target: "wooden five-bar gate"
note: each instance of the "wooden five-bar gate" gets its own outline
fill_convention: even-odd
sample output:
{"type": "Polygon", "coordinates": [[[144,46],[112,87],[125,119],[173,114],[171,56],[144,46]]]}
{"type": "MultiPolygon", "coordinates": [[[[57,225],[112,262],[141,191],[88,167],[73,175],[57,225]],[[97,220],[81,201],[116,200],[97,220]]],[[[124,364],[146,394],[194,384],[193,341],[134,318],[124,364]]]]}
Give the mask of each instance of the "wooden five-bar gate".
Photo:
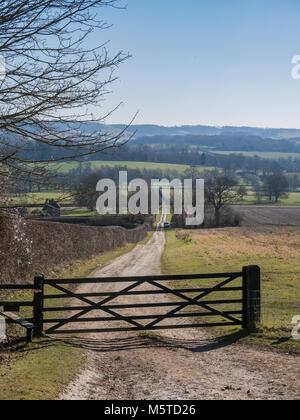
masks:
{"type": "MultiPolygon", "coordinates": [[[[261,295],[260,278],[260,268],[256,266],[243,267],[242,272],[203,274],[168,275],[136,277],[60,279],[47,279],[42,275],[35,277],[33,285],[0,285],[0,290],[31,290],[35,293],[32,301],[0,301],[0,315],[6,318],[10,322],[16,322],[25,328],[34,330],[36,336],[62,334],[94,333],[153,330],[218,326],[240,326],[251,332],[256,331],[260,318],[261,295]],[[12,314],[19,311],[24,307],[32,307],[34,316],[23,319],[18,316],[13,317],[12,314]],[[77,291],[85,284],[94,285],[90,293],[77,291]],[[176,285],[191,281],[197,287],[176,287],[176,285]],[[73,304],[68,306],[64,303],[60,305],[56,302],[64,302],[69,299],[73,304]],[[101,312],[102,316],[90,316],[94,311],[101,312]],[[72,328],[74,324],[84,324],[83,328],[72,328]],[[93,325],[97,327],[87,328],[87,325],[93,325]],[[158,299],[158,295],[162,295],[162,300],[158,299]],[[70,315],[57,316],[62,313],[70,315]],[[133,314],[129,314],[131,310],[135,310],[133,314]],[[215,292],[219,298],[214,298],[215,292]],[[129,297],[134,300],[128,302],[129,297]],[[55,299],[55,306],[51,304],[55,299]],[[227,305],[232,309],[225,309],[227,305]],[[137,309],[143,312],[138,314],[137,309]]],[[[31,334],[26,334],[29,342],[31,334]]]]}

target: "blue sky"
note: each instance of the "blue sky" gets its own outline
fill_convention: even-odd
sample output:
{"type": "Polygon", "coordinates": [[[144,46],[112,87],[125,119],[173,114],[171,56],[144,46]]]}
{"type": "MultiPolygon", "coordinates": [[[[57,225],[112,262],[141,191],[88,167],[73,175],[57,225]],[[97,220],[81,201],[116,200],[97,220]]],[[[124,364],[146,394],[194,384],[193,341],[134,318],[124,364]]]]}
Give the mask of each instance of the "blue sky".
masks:
{"type": "Polygon", "coordinates": [[[245,125],[267,127],[283,127],[300,128],[300,80],[294,80],[291,75],[293,56],[300,55],[300,0],[128,0],[127,10],[103,8],[100,13],[114,26],[105,32],[100,32],[101,40],[109,39],[112,52],[120,49],[132,53],[132,58],[118,69],[119,80],[113,87],[113,92],[106,102],[104,109],[111,107],[120,102],[125,102],[107,122],[112,123],[128,122],[138,109],[139,113],[135,123],[142,124],[148,123],[166,125],[200,124],[217,125],[245,125]]]}

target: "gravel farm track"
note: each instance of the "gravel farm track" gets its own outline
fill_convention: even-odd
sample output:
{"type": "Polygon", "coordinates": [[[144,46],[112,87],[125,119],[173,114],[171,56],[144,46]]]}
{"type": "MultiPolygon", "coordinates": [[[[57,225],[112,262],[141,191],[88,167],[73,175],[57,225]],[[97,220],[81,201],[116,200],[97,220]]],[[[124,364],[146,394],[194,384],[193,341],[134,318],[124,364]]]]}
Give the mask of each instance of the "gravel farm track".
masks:
{"type": "MultiPolygon", "coordinates": [[[[201,400],[205,399],[214,400],[255,400],[259,399],[268,400],[300,399],[300,357],[296,355],[280,353],[215,339],[207,329],[194,329],[179,330],[160,330],[159,334],[115,333],[92,334],[78,338],[63,338],[67,343],[84,348],[86,352],[85,364],[77,378],[68,386],[60,396],[60,400],[141,400],[201,400]]],[[[146,245],[137,245],[135,249],[96,271],[92,277],[155,275],[161,273],[161,258],[165,244],[165,233],[157,230],[146,245]]],[[[79,287],[77,293],[102,292],[105,285],[86,284],[79,287]]],[[[119,297],[118,303],[129,303],[130,296],[119,297]]],[[[283,218],[279,210],[278,217],[284,225],[291,217],[283,218]]],[[[144,302],[151,297],[151,302],[156,299],[156,295],[140,297],[144,302]]],[[[262,223],[268,220],[270,209],[262,217],[262,223]]],[[[102,321],[101,326],[93,325],[92,329],[106,326],[102,321]]],[[[134,296],[136,303],[140,296],[134,296]]],[[[91,328],[89,323],[85,328],[91,328]]],[[[298,222],[300,226],[300,215],[298,222]]]]}

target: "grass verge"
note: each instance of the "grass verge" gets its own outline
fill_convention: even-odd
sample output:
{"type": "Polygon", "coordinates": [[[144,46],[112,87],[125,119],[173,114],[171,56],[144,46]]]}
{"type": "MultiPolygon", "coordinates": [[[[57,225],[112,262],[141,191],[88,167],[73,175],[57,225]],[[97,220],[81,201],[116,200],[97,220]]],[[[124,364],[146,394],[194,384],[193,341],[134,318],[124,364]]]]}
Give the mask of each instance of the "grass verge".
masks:
{"type": "MultiPolygon", "coordinates": [[[[24,331],[19,329],[19,327],[10,328],[11,340],[9,345],[0,347],[0,400],[53,400],[57,398],[63,389],[79,372],[84,361],[84,350],[67,345],[62,341],[45,338],[37,339],[30,345],[26,346],[22,339],[17,339],[17,337],[24,336],[24,331]]],[[[89,275],[101,265],[107,264],[116,258],[131,251],[137,244],[127,244],[125,247],[99,256],[87,261],[74,263],[66,268],[62,269],[58,269],[54,271],[54,277],[66,278],[79,277],[85,277],[89,275]]],[[[21,300],[32,300],[32,294],[28,292],[15,294],[12,298],[17,298],[21,300]]],[[[51,300],[51,305],[56,306],[62,306],[62,299],[51,300]]],[[[151,237],[154,232],[149,232],[146,238],[138,244],[142,245],[146,243],[151,237]]],[[[25,318],[33,316],[25,309],[22,314],[25,318]]],[[[51,291],[46,289],[46,293],[55,294],[54,289],[51,287],[51,291]]]]}
{"type": "MultiPolygon", "coordinates": [[[[289,229],[276,229],[268,231],[259,231],[243,228],[225,228],[227,229],[187,231],[183,233],[173,231],[167,232],[167,241],[163,261],[164,271],[169,274],[176,273],[209,273],[241,271],[242,267],[248,265],[259,265],[262,270],[262,326],[257,334],[247,335],[243,334],[240,328],[230,327],[214,328],[214,333],[221,337],[236,335],[242,343],[266,346],[287,351],[300,353],[300,340],[293,340],[291,333],[293,327],[291,323],[294,316],[300,315],[300,295],[299,284],[300,262],[299,254],[300,242],[300,233],[289,229]]],[[[183,282],[182,287],[188,286],[193,287],[202,285],[206,286],[211,285],[211,281],[200,281],[196,280],[183,282]]],[[[241,292],[224,292],[219,299],[232,299],[239,298],[235,293],[241,292]]],[[[218,309],[235,310],[240,310],[239,306],[218,306],[218,309]]],[[[213,300],[218,294],[208,297],[213,300]]],[[[211,322],[213,317],[209,317],[211,322]]]]}

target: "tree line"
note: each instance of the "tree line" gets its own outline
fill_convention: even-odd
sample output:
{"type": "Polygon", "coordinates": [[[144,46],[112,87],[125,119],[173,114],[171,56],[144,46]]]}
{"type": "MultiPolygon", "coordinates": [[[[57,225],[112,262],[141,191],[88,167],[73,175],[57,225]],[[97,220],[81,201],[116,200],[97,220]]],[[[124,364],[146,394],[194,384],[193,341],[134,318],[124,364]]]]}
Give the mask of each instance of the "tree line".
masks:
{"type": "MultiPolygon", "coordinates": [[[[175,170],[170,172],[159,169],[132,169],[120,166],[104,166],[94,170],[86,165],[80,174],[79,168],[75,169],[68,175],[72,177],[72,181],[73,199],[77,206],[86,207],[91,211],[95,211],[95,206],[99,194],[96,190],[96,186],[99,180],[105,178],[112,179],[118,185],[120,171],[127,171],[128,178],[128,182],[137,178],[145,180],[150,186],[153,179],[179,179],[183,184],[184,179],[205,179],[205,199],[209,215],[212,210],[215,225],[220,226],[224,220],[225,215],[231,220],[231,224],[234,224],[236,219],[228,211],[228,206],[242,202],[247,193],[246,186],[242,183],[240,178],[235,176],[229,176],[218,170],[210,170],[204,171],[194,166],[189,167],[182,173],[175,170]]],[[[267,175],[262,183],[256,184],[259,179],[253,178],[253,188],[259,202],[265,195],[270,201],[274,200],[276,202],[288,192],[288,180],[282,173],[267,175]]]]}

